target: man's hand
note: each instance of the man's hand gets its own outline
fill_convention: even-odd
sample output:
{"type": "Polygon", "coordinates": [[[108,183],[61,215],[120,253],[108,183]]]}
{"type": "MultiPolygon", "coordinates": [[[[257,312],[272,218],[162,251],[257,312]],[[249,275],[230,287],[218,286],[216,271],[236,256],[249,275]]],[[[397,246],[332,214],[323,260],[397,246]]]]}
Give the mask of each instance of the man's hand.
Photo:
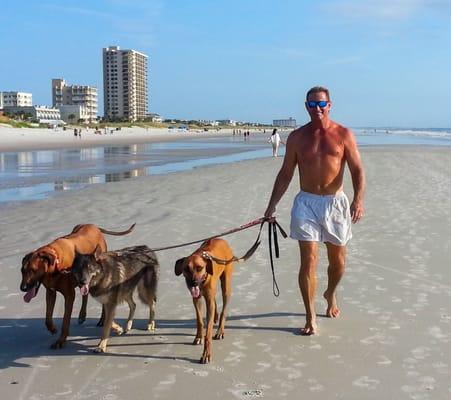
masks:
{"type": "Polygon", "coordinates": [[[356,201],[354,200],[351,204],[350,208],[352,223],[357,223],[364,215],[364,210],[363,205],[361,201],[356,201]]]}
{"type": "Polygon", "coordinates": [[[264,217],[269,218],[271,218],[275,212],[275,207],[273,206],[268,205],[268,207],[265,212],[264,215],[264,217]]]}

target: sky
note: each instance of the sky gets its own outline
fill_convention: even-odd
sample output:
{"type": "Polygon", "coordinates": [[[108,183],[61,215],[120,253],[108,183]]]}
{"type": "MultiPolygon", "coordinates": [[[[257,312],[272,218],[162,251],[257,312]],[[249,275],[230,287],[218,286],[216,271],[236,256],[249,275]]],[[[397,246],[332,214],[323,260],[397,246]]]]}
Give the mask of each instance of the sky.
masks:
{"type": "Polygon", "coordinates": [[[97,86],[99,96],[99,113],[103,115],[102,48],[114,45],[143,52],[149,56],[149,111],[158,113],[165,118],[196,119],[229,119],[267,123],[275,119],[294,117],[299,124],[309,121],[304,108],[305,93],[312,86],[321,85],[329,88],[332,102],[332,119],[349,127],[451,127],[451,109],[448,97],[451,92],[451,0],[160,0],[2,0],[0,16],[0,91],[23,91],[33,93],[33,103],[51,105],[51,78],[63,78],[70,84],[97,86]]]}

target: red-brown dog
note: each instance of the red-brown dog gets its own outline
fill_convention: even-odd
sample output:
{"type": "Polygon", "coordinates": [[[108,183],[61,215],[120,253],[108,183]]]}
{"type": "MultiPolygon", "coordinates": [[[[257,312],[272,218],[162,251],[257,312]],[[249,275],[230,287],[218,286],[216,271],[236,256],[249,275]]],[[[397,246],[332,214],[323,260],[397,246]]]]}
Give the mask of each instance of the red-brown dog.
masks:
{"type": "MultiPolygon", "coordinates": [[[[125,231],[119,232],[109,231],[91,224],[76,225],[70,234],[59,238],[52,242],[28,254],[23,258],[21,271],[22,275],[21,290],[25,292],[24,301],[28,303],[36,296],[41,283],[46,287],[46,316],[45,323],[48,330],[54,335],[57,331],[53,321],[53,313],[57,291],[63,295],[65,300],[65,308],[61,333],[57,341],[52,344],[51,348],[61,348],[64,344],[69,333],[69,328],[75,294],[76,281],[70,272],[75,256],[75,252],[86,254],[93,254],[97,247],[103,251],[108,249],[103,234],[120,236],[130,233],[133,229],[135,224],[125,231]]],[[[79,315],[79,323],[85,322],[86,316],[87,296],[83,296],[82,305],[79,315]]]]}
{"type": "Polygon", "coordinates": [[[178,276],[183,273],[188,288],[192,296],[196,314],[197,326],[197,332],[193,344],[197,345],[202,343],[203,333],[203,322],[201,306],[201,295],[205,298],[207,311],[207,325],[204,343],[204,348],[200,363],[209,363],[212,359],[212,338],[213,322],[218,323],[218,317],[216,299],[215,299],[219,279],[221,283],[223,306],[219,321],[219,324],[214,339],[224,339],[224,334],[227,306],[231,297],[231,291],[233,267],[233,261],[237,260],[227,242],[221,239],[210,239],[202,244],[201,247],[188,257],[177,260],[175,267],[175,274],[178,276]]]}

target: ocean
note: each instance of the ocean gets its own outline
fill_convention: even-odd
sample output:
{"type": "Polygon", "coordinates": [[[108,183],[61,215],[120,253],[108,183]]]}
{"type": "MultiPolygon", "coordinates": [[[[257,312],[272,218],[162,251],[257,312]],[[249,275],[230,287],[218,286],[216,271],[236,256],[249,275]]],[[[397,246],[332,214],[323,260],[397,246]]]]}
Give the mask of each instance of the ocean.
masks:
{"type": "MultiPolygon", "coordinates": [[[[224,164],[272,156],[271,146],[267,143],[268,134],[252,134],[247,141],[241,136],[202,138],[194,138],[172,142],[168,142],[74,149],[44,150],[0,153],[0,203],[43,199],[65,190],[76,190],[91,184],[105,184],[141,176],[172,173],[210,165],[224,164]]],[[[353,128],[359,147],[372,146],[410,145],[419,146],[451,146],[451,129],[415,129],[373,128],[353,128]]],[[[281,157],[285,153],[282,146],[281,157]]]]}

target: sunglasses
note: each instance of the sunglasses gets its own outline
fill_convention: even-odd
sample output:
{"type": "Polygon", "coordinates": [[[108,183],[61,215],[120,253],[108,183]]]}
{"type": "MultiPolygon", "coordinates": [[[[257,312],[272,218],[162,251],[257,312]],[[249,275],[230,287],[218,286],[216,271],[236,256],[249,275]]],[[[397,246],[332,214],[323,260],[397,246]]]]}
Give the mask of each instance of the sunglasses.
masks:
{"type": "Polygon", "coordinates": [[[307,101],[306,103],[309,108],[316,108],[318,105],[321,108],[325,108],[327,106],[328,102],[329,101],[307,101]]]}

